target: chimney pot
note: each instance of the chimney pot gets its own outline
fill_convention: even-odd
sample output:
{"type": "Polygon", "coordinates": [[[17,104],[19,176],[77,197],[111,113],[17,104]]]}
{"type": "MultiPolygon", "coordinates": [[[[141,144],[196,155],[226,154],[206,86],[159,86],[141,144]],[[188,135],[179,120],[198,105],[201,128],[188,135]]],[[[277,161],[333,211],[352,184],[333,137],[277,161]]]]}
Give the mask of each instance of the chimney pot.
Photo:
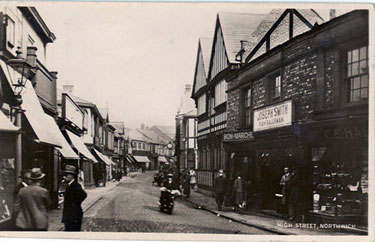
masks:
{"type": "Polygon", "coordinates": [[[336,17],[336,9],[330,9],[330,20],[336,17]]]}
{"type": "Polygon", "coordinates": [[[191,84],[186,84],[185,87],[185,93],[190,93],[192,86],[191,84]]]}

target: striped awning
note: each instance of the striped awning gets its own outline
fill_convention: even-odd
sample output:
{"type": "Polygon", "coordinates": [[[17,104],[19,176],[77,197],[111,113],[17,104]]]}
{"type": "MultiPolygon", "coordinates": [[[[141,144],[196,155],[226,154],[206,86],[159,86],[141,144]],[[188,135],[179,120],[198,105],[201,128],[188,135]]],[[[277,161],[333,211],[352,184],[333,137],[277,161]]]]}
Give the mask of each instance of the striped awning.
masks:
{"type": "Polygon", "coordinates": [[[148,158],[147,156],[134,156],[135,160],[140,163],[149,163],[151,162],[148,158]]]}

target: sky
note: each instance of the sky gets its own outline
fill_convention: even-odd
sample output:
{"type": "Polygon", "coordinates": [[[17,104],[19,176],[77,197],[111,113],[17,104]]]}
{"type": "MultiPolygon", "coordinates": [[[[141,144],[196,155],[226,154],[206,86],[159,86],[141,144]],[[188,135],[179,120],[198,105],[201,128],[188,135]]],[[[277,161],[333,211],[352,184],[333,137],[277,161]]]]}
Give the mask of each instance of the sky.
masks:
{"type": "Polygon", "coordinates": [[[55,42],[47,45],[47,67],[51,70],[58,71],[58,87],[67,84],[74,85],[73,94],[82,98],[94,102],[99,108],[108,107],[110,121],[124,121],[126,127],[137,128],[143,123],[148,126],[159,125],[175,125],[175,117],[186,84],[193,84],[198,42],[199,37],[213,37],[217,12],[242,12],[265,13],[271,10],[272,5],[265,9],[264,5],[223,3],[96,3],[77,3],[52,2],[34,4],[49,28],[57,36],[55,42]]]}

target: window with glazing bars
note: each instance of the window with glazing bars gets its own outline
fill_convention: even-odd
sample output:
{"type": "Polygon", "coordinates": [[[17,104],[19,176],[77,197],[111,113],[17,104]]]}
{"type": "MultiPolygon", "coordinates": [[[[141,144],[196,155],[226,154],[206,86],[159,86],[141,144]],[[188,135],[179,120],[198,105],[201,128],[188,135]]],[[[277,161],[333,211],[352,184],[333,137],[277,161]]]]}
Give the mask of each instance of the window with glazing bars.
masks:
{"type": "Polygon", "coordinates": [[[245,116],[245,126],[250,126],[251,124],[251,98],[252,92],[251,88],[247,88],[249,89],[246,89],[244,94],[245,94],[244,100],[245,116]]]}
{"type": "Polygon", "coordinates": [[[357,102],[369,99],[368,98],[368,88],[369,84],[368,65],[368,50],[367,46],[363,46],[363,47],[350,50],[346,52],[347,62],[346,66],[347,70],[346,74],[347,92],[347,99],[349,103],[357,102]]]}
{"type": "Polygon", "coordinates": [[[275,76],[273,76],[271,82],[272,80],[272,99],[275,99],[280,98],[281,92],[281,76],[279,75],[275,76]]]}

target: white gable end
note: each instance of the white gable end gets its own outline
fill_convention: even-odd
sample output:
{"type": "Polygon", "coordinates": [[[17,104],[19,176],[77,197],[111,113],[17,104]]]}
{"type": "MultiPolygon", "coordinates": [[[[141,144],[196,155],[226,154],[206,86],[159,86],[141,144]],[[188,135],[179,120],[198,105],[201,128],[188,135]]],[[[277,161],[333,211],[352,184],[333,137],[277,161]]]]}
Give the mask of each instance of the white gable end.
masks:
{"type": "Polygon", "coordinates": [[[211,81],[219,72],[220,72],[228,67],[228,58],[227,56],[222,33],[221,27],[219,26],[217,30],[216,35],[213,52],[213,58],[210,76],[211,81]]]}

